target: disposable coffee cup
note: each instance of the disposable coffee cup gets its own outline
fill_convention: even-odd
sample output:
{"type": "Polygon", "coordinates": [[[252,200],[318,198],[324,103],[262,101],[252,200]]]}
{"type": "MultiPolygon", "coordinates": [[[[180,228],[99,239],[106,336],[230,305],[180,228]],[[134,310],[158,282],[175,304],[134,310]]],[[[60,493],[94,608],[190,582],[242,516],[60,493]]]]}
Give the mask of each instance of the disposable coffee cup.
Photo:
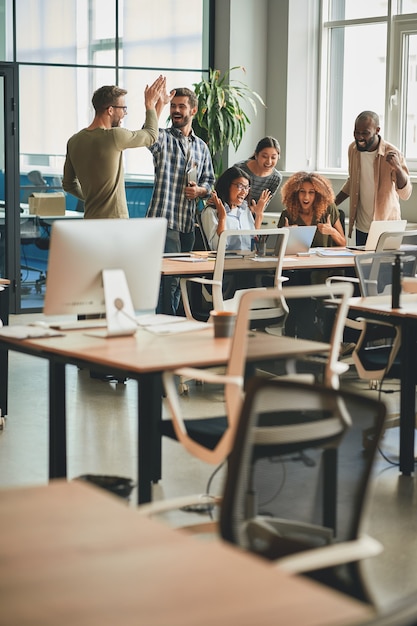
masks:
{"type": "Polygon", "coordinates": [[[210,314],[213,323],[214,331],[214,337],[219,338],[231,337],[233,335],[236,319],[236,313],[229,311],[216,311],[212,310],[210,314]]]}

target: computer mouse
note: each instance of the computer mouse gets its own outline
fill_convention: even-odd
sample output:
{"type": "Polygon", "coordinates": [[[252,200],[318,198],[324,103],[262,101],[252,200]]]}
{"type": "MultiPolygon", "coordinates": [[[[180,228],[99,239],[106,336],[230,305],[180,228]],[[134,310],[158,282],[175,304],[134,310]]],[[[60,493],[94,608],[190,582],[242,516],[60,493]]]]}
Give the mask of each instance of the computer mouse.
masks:
{"type": "Polygon", "coordinates": [[[49,329],[50,327],[48,323],[44,321],[40,320],[39,320],[30,324],[30,326],[40,327],[42,328],[49,329]]]}

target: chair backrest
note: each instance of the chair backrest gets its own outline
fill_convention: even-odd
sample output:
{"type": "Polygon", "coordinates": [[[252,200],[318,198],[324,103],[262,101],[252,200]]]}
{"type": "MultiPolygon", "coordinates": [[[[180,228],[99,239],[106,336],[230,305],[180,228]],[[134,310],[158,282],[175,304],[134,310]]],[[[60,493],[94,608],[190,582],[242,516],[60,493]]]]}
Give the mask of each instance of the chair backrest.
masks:
{"type": "MultiPolygon", "coordinates": [[[[203,247],[204,250],[209,251],[210,247],[208,241],[202,222],[201,218],[201,214],[199,210],[197,210],[195,215],[196,221],[196,225],[200,234],[201,243],[203,247]]],[[[194,245],[194,249],[198,249],[195,247],[194,245]]]]}
{"type": "MultiPolygon", "coordinates": [[[[177,438],[187,451],[207,463],[218,464],[227,458],[232,448],[244,398],[244,380],[249,333],[250,315],[254,303],[259,297],[259,289],[249,289],[244,291],[240,300],[227,368],[224,377],[215,377],[211,382],[224,385],[225,412],[226,418],[224,428],[215,447],[208,447],[191,436],[185,427],[173,372],[164,372],[163,379],[173,425],[177,438]]],[[[289,287],[284,289],[270,288],[262,290],[262,297],[271,302],[280,297],[289,298],[323,297],[332,294],[337,295],[334,326],[325,377],[328,384],[334,384],[337,371],[334,361],[337,360],[345,316],[348,308],[348,299],[351,293],[351,285],[341,283],[329,286],[321,285],[312,285],[297,287],[289,287]],[[339,342],[336,348],[332,342],[339,342]]],[[[188,370],[182,369],[177,373],[198,379],[198,369],[188,370]]],[[[283,337],[271,335],[267,338],[272,342],[276,342],[278,359],[280,354],[279,343],[283,337]]],[[[206,370],[204,380],[208,380],[208,374],[206,370]]]]}
{"type": "Polygon", "coordinates": [[[359,254],[355,255],[355,263],[356,271],[359,281],[360,290],[362,296],[369,296],[386,295],[391,293],[392,277],[392,266],[395,260],[397,254],[401,253],[402,275],[407,277],[416,275],[417,265],[417,247],[411,247],[406,250],[380,252],[359,254]]]}
{"type": "MultiPolygon", "coordinates": [[[[327,541],[330,533],[335,541],[355,540],[361,533],[361,526],[366,506],[370,476],[386,413],[385,405],[375,399],[350,392],[302,383],[255,377],[249,382],[237,429],[233,448],[230,454],[220,517],[220,533],[225,540],[266,557],[274,559],[291,554],[296,550],[316,548],[327,541]],[[361,447],[362,429],[368,426],[375,427],[375,438],[366,456],[362,456],[361,447]],[[271,520],[282,522],[278,536],[262,533],[271,520]]],[[[358,576],[356,564],[349,565],[347,572],[354,578],[358,576]]]]}
{"type": "MultiPolygon", "coordinates": [[[[332,295],[336,300],[331,303],[335,308],[334,321],[330,341],[330,348],[325,368],[324,382],[326,386],[338,388],[337,365],[345,321],[349,307],[349,302],[353,289],[352,285],[347,283],[338,283],[331,285],[314,285],[287,287],[282,289],[272,288],[264,289],[262,299],[274,301],[277,297],[277,293],[281,294],[285,301],[289,302],[293,299],[300,299],[308,297],[330,299],[332,295]]],[[[250,312],[254,302],[260,296],[257,289],[246,290],[242,296],[239,305],[229,362],[227,368],[227,375],[232,376],[243,376],[246,358],[250,312]]],[[[236,418],[241,408],[242,394],[237,403],[234,395],[228,407],[236,418]]],[[[270,335],[271,341],[280,342],[280,336],[270,335]]],[[[232,388],[231,393],[235,395],[236,391],[232,388]]],[[[226,402],[229,400],[226,393],[226,402]]]]}
{"type": "Polygon", "coordinates": [[[398,249],[403,250],[410,246],[417,246],[417,230],[403,230],[405,231],[387,232],[382,233],[379,238],[375,252],[383,252],[387,250],[398,249]]]}
{"type": "Polygon", "coordinates": [[[36,191],[44,191],[48,188],[48,184],[42,175],[40,171],[36,170],[32,170],[27,175],[29,185],[26,185],[21,194],[21,203],[27,203],[30,195],[36,191]]]}
{"type": "MultiPolygon", "coordinates": [[[[281,282],[282,268],[289,231],[287,228],[274,228],[261,230],[253,228],[238,231],[232,230],[225,230],[220,234],[213,275],[213,279],[219,285],[223,284],[224,269],[227,250],[228,238],[238,235],[241,236],[249,236],[254,238],[261,235],[263,236],[274,235],[277,241],[274,257],[276,261],[274,279],[274,286],[279,286],[281,282]]],[[[221,287],[216,289],[214,285],[213,292],[213,308],[217,310],[223,310],[223,293],[221,287]]],[[[254,255],[247,251],[242,251],[243,254],[248,256],[248,263],[255,263],[249,259],[254,255]]],[[[260,265],[260,270],[262,269],[262,265],[260,265]]]]}
{"type": "Polygon", "coordinates": [[[344,235],[346,231],[346,215],[344,211],[344,210],[339,207],[338,206],[339,215],[342,228],[344,235]]]}

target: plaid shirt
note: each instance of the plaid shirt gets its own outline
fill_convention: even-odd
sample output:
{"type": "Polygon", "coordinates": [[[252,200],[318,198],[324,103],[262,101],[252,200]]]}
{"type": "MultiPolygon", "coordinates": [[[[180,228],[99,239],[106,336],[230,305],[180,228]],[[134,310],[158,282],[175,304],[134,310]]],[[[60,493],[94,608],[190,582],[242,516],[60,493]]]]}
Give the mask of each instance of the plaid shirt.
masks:
{"type": "Polygon", "coordinates": [[[180,130],[171,127],[167,129],[159,129],[158,141],[148,148],[153,155],[155,170],[155,180],[153,194],[146,217],[165,217],[168,221],[168,228],[185,233],[191,232],[194,228],[195,222],[195,214],[198,200],[187,200],[184,191],[188,182],[187,173],[190,168],[197,167],[197,185],[205,188],[208,195],[211,191],[215,180],[211,157],[206,143],[192,133],[187,137],[182,134],[180,130]]]}

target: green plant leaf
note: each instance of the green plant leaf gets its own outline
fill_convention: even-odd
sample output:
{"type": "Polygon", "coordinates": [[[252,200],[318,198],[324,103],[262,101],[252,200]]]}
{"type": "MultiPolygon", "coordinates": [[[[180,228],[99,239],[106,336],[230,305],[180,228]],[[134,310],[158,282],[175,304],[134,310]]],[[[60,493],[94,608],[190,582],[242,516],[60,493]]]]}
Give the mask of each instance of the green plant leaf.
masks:
{"type": "Polygon", "coordinates": [[[198,99],[198,109],[193,121],[193,131],[207,143],[212,157],[215,172],[217,176],[222,172],[222,158],[224,150],[231,143],[235,149],[239,147],[247,127],[251,123],[248,115],[242,107],[246,105],[251,108],[255,116],[257,115],[257,105],[266,106],[261,96],[242,81],[231,79],[231,72],[238,70],[245,72],[245,68],[241,66],[234,66],[222,74],[218,69],[209,69],[208,78],[204,78],[193,86],[198,99]]]}

